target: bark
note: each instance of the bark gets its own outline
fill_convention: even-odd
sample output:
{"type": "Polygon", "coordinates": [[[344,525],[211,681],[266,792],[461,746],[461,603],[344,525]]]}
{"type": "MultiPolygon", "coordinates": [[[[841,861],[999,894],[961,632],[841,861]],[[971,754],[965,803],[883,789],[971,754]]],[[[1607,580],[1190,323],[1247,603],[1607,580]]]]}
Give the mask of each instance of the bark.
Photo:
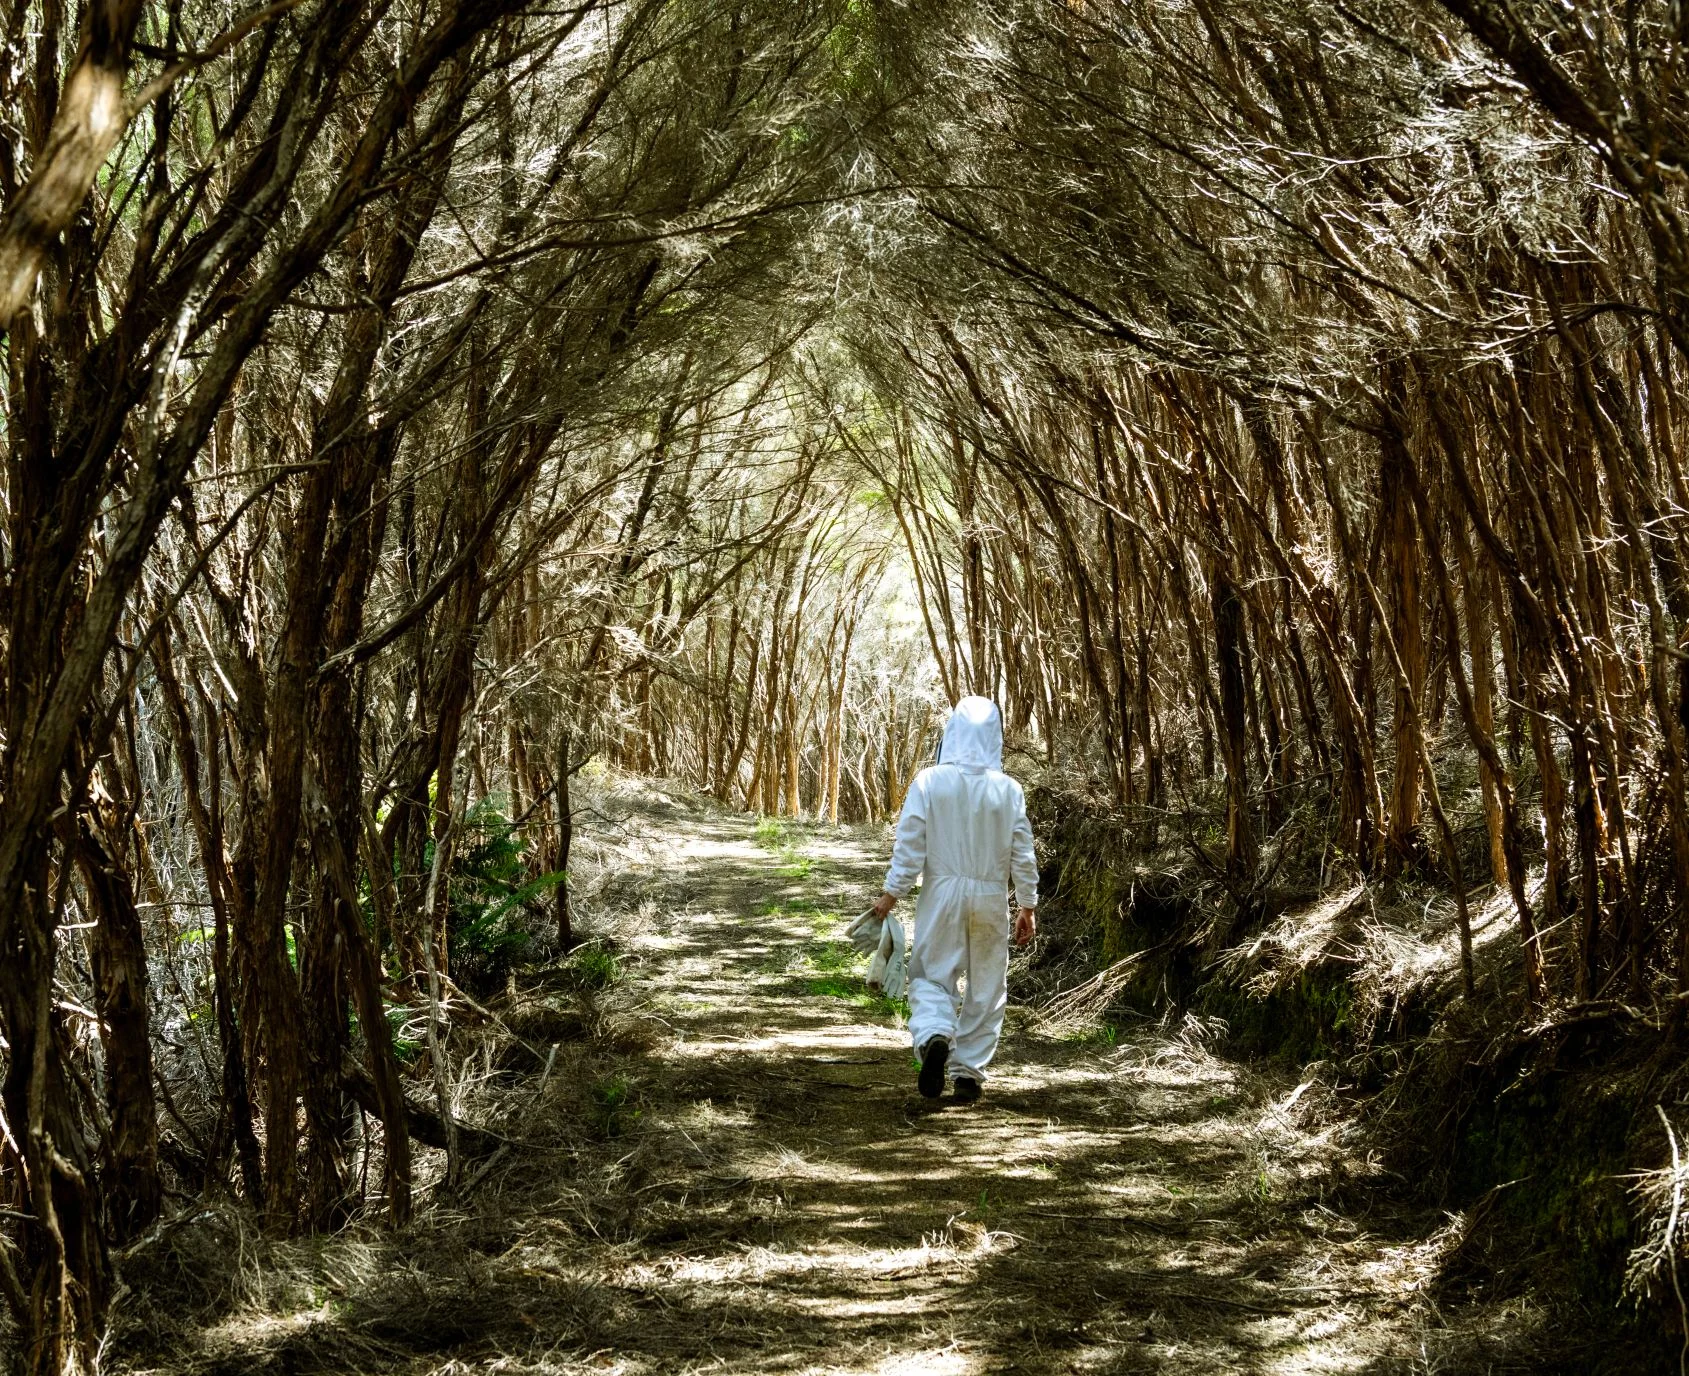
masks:
{"type": "MultiPolygon", "coordinates": [[[[1506,882],[1519,926],[1528,1004],[1539,1007],[1545,998],[1542,953],[1535,915],[1528,897],[1522,826],[1510,771],[1495,745],[1492,721],[1488,713],[1487,684],[1479,691],[1468,685],[1459,653],[1460,627],[1441,543],[1440,529],[1415,465],[1403,470],[1419,524],[1431,556],[1434,582],[1451,652],[1449,660],[1458,705],[1468,736],[1478,753],[1485,787],[1486,813],[1494,866],[1499,862],[1498,882],[1506,882]]],[[[1463,566],[1468,612],[1467,630],[1476,675],[1487,674],[1487,625],[1472,594],[1472,578],[1463,566]],[[1477,649],[1480,639],[1485,643],[1485,655],[1477,649]]],[[[1472,986],[1469,922],[1463,929],[1463,972],[1469,994],[1472,986]]],[[[1457,545],[1465,565],[1464,537],[1456,535],[1457,545]]],[[[1445,843],[1454,855],[1452,833],[1445,832],[1445,843]]],[[[1453,437],[1442,431],[1445,444],[1453,437]]]]}
{"type": "Polygon", "coordinates": [[[1252,887],[1258,861],[1258,844],[1249,802],[1243,657],[1245,634],[1243,602],[1227,573],[1216,568],[1210,572],[1210,589],[1220,696],[1220,749],[1226,772],[1227,792],[1226,823],[1228,877],[1235,893],[1240,895],[1252,887]]]}
{"type": "Polygon", "coordinates": [[[221,757],[215,713],[206,703],[209,778],[202,793],[200,753],[188,709],[165,641],[155,650],[155,666],[166,703],[188,811],[194,829],[213,914],[213,994],[222,1059],[220,1111],[210,1154],[213,1171],[223,1171],[225,1143],[233,1143],[247,1197],[260,1209],[264,1206],[260,1143],[256,1135],[243,1044],[235,1016],[228,901],[234,882],[223,847],[221,757]]]}
{"type": "Polygon", "coordinates": [[[5,1119],[0,1159],[6,1163],[11,1205],[18,1216],[15,1246],[17,1285],[6,1284],[21,1338],[14,1348],[14,1369],[22,1376],[92,1376],[113,1275],[101,1226],[95,1162],[86,1147],[91,1135],[79,1095],[66,1070],[72,1052],[69,1033],[53,998],[58,928],[65,884],[51,882],[44,849],[24,891],[25,906],[13,907],[6,945],[0,948],[0,1015],[4,1020],[8,1054],[0,1087],[0,1111],[5,1119]]]}
{"type": "Polygon", "coordinates": [[[121,1244],[137,1237],[157,1220],[163,1200],[158,1158],[157,1108],[154,1095],[147,959],[142,923],[128,876],[124,853],[115,836],[121,815],[113,799],[106,798],[96,817],[84,814],[76,827],[74,845],[94,921],[90,943],[96,1000],[105,1065],[110,1151],[108,1173],[101,1183],[111,1238],[121,1244]]]}
{"type": "Polygon", "coordinates": [[[1396,869],[1416,858],[1422,792],[1420,753],[1415,744],[1424,726],[1417,718],[1418,704],[1424,701],[1427,663],[1420,605],[1420,558],[1414,514],[1407,490],[1408,447],[1400,410],[1405,386],[1398,370],[1390,369],[1385,380],[1387,403],[1391,408],[1381,441],[1380,484],[1388,595],[1384,612],[1401,666],[1392,713],[1394,767],[1388,804],[1385,837],[1387,864],[1396,869]]]}
{"type": "Polygon", "coordinates": [[[9,329],[18,313],[26,307],[49,251],[84,203],[99,170],[129,121],[124,85],[135,32],[145,7],[141,0],[96,0],[87,7],[80,49],[67,76],[46,142],[38,153],[29,181],[0,220],[0,329],[9,329]]]}
{"type": "MultiPolygon", "coordinates": [[[[484,1158],[497,1149],[500,1139],[456,1118],[448,1118],[406,1096],[403,1101],[403,1111],[408,1136],[428,1146],[444,1151],[454,1136],[457,1148],[467,1159],[484,1158]]],[[[341,1084],[347,1094],[369,1113],[378,1114],[382,1111],[382,1096],[364,1068],[349,1059],[342,1067],[341,1084]]]]}
{"type": "Polygon", "coordinates": [[[571,733],[566,727],[559,736],[556,763],[556,784],[558,831],[554,871],[564,876],[557,884],[554,898],[559,949],[565,953],[571,950],[575,941],[571,914],[568,873],[573,839],[573,813],[570,792],[570,780],[574,768],[571,733]]]}

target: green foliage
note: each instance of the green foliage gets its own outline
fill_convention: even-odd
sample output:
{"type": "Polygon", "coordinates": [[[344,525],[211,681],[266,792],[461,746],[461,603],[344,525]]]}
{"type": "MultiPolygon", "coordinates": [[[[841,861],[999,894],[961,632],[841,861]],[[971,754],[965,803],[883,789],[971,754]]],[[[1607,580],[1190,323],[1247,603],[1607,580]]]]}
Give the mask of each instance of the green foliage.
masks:
{"type": "Polygon", "coordinates": [[[462,841],[451,874],[447,923],[456,977],[473,985],[484,986],[500,982],[511,969],[533,956],[538,915],[530,910],[534,901],[567,879],[567,872],[553,872],[530,878],[530,847],[492,796],[477,801],[463,818],[462,841]]]}
{"type": "Polygon", "coordinates": [[[861,95],[872,89],[879,79],[879,41],[873,5],[869,0],[846,0],[839,8],[839,18],[826,35],[825,44],[840,93],[861,95]]]}
{"type": "Polygon", "coordinates": [[[617,1074],[596,1082],[589,1089],[595,1103],[602,1109],[613,1110],[623,1107],[627,1102],[631,1093],[631,1084],[625,1077],[617,1074]]]}
{"type": "Polygon", "coordinates": [[[388,1025],[394,1054],[401,1064],[411,1065],[420,1057],[424,1043],[419,1039],[405,1035],[405,1030],[415,1011],[405,1004],[385,1004],[384,1015],[388,1025]]]}

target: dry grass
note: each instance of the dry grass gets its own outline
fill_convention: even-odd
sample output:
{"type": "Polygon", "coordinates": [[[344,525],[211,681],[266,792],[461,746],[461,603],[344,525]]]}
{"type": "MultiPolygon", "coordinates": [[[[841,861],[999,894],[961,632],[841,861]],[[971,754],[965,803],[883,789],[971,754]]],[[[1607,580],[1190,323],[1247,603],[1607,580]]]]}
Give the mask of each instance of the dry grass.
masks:
{"type": "Polygon", "coordinates": [[[1030,1011],[1031,1024],[1046,1035],[1070,1036],[1098,1025],[1108,1013],[1142,961],[1142,954],[1138,953],[1118,961],[1086,980],[1060,991],[1030,1011]]]}
{"type": "MultiPolygon", "coordinates": [[[[451,1193],[428,1151],[418,1221],[400,1234],[364,1218],[330,1239],[271,1241],[239,1210],[213,1205],[180,1215],[131,1256],[110,1370],[139,1373],[416,1373],[656,1373],[1303,1372],[1518,1371],[1552,1317],[1527,1298],[1446,1306],[1434,1282],[1472,1225],[1395,1203],[1331,1065],[1285,1078],[1220,1055],[1223,1028],[1201,1017],[1132,1032],[1114,1044],[1071,1036],[1113,1001],[1119,968],[1042,1003],[1043,1035],[1013,1032],[978,1108],[936,1107],[914,1096],[906,1041],[890,1016],[813,989],[800,972],[824,941],[825,918],[871,887],[879,866],[878,837],[797,838],[813,862],[800,875],[741,821],[668,799],[608,791],[586,857],[594,869],[580,888],[587,930],[614,954],[623,977],[600,987],[565,969],[535,972],[452,1033],[462,1112],[509,1140],[451,1193]]],[[[1348,907],[1332,915],[1332,941],[1378,943],[1373,915],[1348,907]]]]}

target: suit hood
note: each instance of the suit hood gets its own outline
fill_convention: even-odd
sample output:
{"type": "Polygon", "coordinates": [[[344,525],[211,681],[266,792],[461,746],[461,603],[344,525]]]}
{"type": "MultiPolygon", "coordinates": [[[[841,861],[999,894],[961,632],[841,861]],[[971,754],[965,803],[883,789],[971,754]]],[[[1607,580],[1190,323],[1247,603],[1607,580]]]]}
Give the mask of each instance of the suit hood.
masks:
{"type": "Polygon", "coordinates": [[[1001,770],[1003,739],[1002,717],[998,708],[990,699],[970,695],[957,703],[946,724],[938,762],[942,764],[1001,770]]]}

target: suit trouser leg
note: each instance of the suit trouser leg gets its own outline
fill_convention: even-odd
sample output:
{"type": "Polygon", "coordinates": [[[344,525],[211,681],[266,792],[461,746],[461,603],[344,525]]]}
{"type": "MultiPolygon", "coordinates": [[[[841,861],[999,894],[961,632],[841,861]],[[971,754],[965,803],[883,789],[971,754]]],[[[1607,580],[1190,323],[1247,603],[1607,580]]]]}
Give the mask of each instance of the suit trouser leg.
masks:
{"type": "Polygon", "coordinates": [[[966,907],[966,993],[961,1005],[950,1068],[953,1075],[969,1076],[981,1082],[999,1044],[1007,1002],[1006,978],[1009,959],[1009,924],[1005,894],[971,898],[966,907]]]}
{"type": "Polygon", "coordinates": [[[958,1032],[957,995],[967,959],[966,914],[961,895],[944,891],[948,887],[940,882],[924,888],[917,908],[908,965],[910,1017],[909,1028],[914,1049],[919,1055],[931,1039],[940,1036],[955,1046],[958,1032]]]}

